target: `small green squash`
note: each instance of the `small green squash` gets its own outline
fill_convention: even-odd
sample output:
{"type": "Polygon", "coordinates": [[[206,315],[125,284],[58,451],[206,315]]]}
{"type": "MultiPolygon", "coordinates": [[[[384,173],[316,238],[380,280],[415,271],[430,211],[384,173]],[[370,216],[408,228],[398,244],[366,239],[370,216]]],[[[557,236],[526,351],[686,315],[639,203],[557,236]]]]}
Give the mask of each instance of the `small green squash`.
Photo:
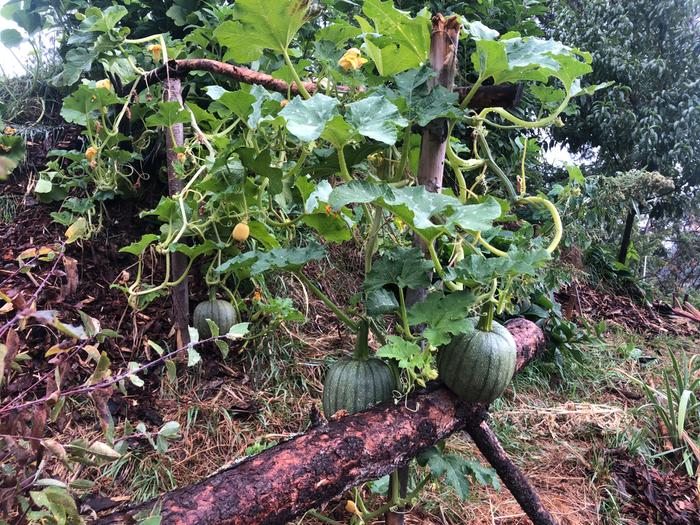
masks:
{"type": "Polygon", "coordinates": [[[368,325],[367,321],[361,321],[359,329],[355,350],[352,357],[339,360],[331,366],[325,378],[323,392],[323,410],[327,419],[340,410],[344,410],[351,414],[364,410],[375,404],[391,399],[396,386],[394,375],[389,365],[380,359],[370,357],[368,343],[368,325]]]}
{"type": "Polygon", "coordinates": [[[510,332],[503,326],[490,320],[490,330],[484,330],[484,323],[480,323],[472,332],[454,337],[450,343],[440,348],[438,354],[438,367],[439,377],[445,385],[461,399],[468,402],[481,403],[490,403],[501,395],[511,382],[516,366],[516,344],[510,332]]]}
{"type": "Polygon", "coordinates": [[[195,308],[193,315],[193,325],[197,330],[201,339],[213,337],[211,331],[206,319],[210,319],[219,329],[219,334],[226,334],[231,327],[237,322],[236,311],[231,303],[223,300],[213,299],[212,300],[201,302],[195,308]]]}

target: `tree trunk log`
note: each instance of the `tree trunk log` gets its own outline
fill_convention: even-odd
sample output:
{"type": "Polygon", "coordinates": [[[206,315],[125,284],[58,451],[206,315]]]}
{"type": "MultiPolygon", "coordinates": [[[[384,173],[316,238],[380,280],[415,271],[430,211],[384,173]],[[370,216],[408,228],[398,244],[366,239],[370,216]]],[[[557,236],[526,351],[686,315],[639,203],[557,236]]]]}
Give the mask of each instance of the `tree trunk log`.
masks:
{"type": "Polygon", "coordinates": [[[525,476],[510,459],[487,422],[483,420],[477,424],[470,422],[467,426],[467,431],[480,451],[494,468],[502,480],[534,525],[558,525],[553,517],[544,507],[539,497],[525,476]]]}
{"type": "MultiPolygon", "coordinates": [[[[168,77],[173,78],[182,78],[191,72],[198,71],[205,71],[227,77],[234,81],[250,84],[260,85],[269,90],[285,94],[290,93],[294,95],[298,94],[298,90],[295,84],[290,85],[285,81],[251,69],[210,59],[182,59],[180,60],[170,60],[167,65],[163,65],[149,72],[139,80],[132,90],[138,93],[149,86],[165,81],[168,77]]],[[[522,90],[522,86],[505,84],[494,86],[481,86],[468,106],[477,112],[486,107],[512,107],[518,104],[522,90]]],[[[313,93],[318,89],[315,82],[302,82],[309,93],[313,93]]],[[[466,86],[455,89],[463,99],[469,91],[472,86],[466,86]]],[[[350,89],[346,86],[337,86],[340,92],[346,92],[350,89]]],[[[121,95],[127,95],[128,91],[123,88],[118,89],[121,95]]]]}
{"type": "MultiPolygon", "coordinates": [[[[449,90],[453,90],[457,67],[457,54],[461,24],[456,16],[446,19],[441,13],[433,16],[429,59],[432,69],[438,74],[430,81],[430,88],[442,86],[449,90]]],[[[443,117],[430,121],[422,132],[421,148],[418,165],[417,182],[431,192],[440,193],[442,189],[448,130],[448,120],[443,117]]],[[[410,289],[407,295],[407,305],[410,306],[425,299],[428,290],[424,288],[410,289]]],[[[404,509],[400,508],[397,512],[389,511],[385,514],[386,525],[404,525],[404,509]]],[[[402,498],[406,496],[408,482],[408,464],[398,471],[399,493],[402,498]]],[[[413,244],[422,249],[424,256],[428,257],[427,248],[418,236],[414,235],[413,244]]],[[[389,495],[393,494],[393,477],[389,487],[389,495]]]]}
{"type": "MultiPolygon", "coordinates": [[[[188,327],[189,323],[189,303],[188,278],[185,276],[180,283],[170,289],[172,305],[172,315],[175,331],[177,348],[185,348],[190,342],[188,327]]],[[[166,159],[169,195],[173,196],[183,189],[183,181],[178,177],[175,167],[178,155],[174,149],[184,145],[184,127],[182,123],[178,123],[165,130],[166,140],[166,159]]],[[[174,282],[186,272],[188,259],[185,254],[178,252],[172,252],[169,256],[170,260],[171,276],[167,277],[174,282]]],[[[178,78],[168,78],[163,82],[164,100],[182,103],[181,82],[178,78]]]]}
{"type": "MultiPolygon", "coordinates": [[[[364,412],[347,416],[319,427],[242,461],[195,484],[166,493],[158,499],[102,517],[96,521],[97,525],[136,525],[134,515],[148,510],[160,501],[162,525],[262,525],[283,524],[362,483],[379,478],[406,464],[419,453],[467,425],[478,425],[486,416],[486,406],[461,403],[450,391],[432,382],[429,389],[413,395],[404,403],[388,402],[364,412]]],[[[540,328],[527,320],[517,319],[506,324],[516,340],[518,351],[518,371],[537,356],[544,346],[544,336],[540,328]]]]}
{"type": "Polygon", "coordinates": [[[626,263],[629,247],[631,243],[631,237],[636,215],[635,210],[629,209],[627,213],[619,254],[617,259],[619,263],[624,264],[626,263]]]}

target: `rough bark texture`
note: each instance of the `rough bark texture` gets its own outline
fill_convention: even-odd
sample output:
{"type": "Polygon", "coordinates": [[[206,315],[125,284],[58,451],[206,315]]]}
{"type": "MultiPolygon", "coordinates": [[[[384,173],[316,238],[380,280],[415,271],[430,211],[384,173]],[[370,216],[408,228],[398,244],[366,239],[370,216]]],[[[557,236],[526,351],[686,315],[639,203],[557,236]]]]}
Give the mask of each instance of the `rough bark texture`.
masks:
{"type": "MultiPolygon", "coordinates": [[[[469,104],[469,108],[477,112],[479,112],[487,107],[498,107],[509,108],[517,106],[520,102],[522,95],[523,88],[522,84],[500,84],[502,85],[481,86],[474,95],[469,104]]],[[[472,86],[458,87],[454,89],[459,95],[460,100],[464,99],[472,86]]]]}
{"type": "Polygon", "coordinates": [[[635,210],[629,209],[627,213],[620,249],[617,261],[622,264],[626,263],[628,253],[631,242],[631,237],[636,215],[635,210]]]}
{"type": "MultiPolygon", "coordinates": [[[[446,19],[441,15],[436,15],[433,19],[430,54],[429,58],[432,68],[439,74],[431,80],[432,86],[439,85],[452,90],[456,73],[458,38],[459,40],[460,23],[456,17],[446,19]]],[[[418,183],[426,187],[427,191],[436,192],[442,191],[442,187],[448,123],[447,119],[441,118],[430,122],[423,130],[418,173],[418,183]]]]}
{"type": "MultiPolygon", "coordinates": [[[[299,94],[295,83],[290,87],[286,81],[274,78],[270,75],[239,66],[208,59],[183,59],[181,60],[171,60],[165,65],[151,71],[139,80],[133,91],[139,92],[149,86],[165,81],[169,73],[170,78],[181,78],[194,71],[204,71],[225,76],[235,81],[260,85],[269,90],[287,94],[290,90],[292,94],[299,94]]],[[[518,104],[522,87],[514,85],[500,85],[498,86],[483,86],[477,92],[468,106],[478,112],[485,107],[511,107],[518,104]]],[[[317,85],[313,82],[303,82],[304,86],[310,94],[316,91],[317,85]]],[[[456,90],[462,99],[467,94],[471,86],[461,87],[456,90]]],[[[349,89],[345,86],[338,86],[339,91],[344,92],[349,89]]]]}
{"type": "Polygon", "coordinates": [[[467,431],[480,451],[494,468],[503,482],[508,488],[534,525],[558,525],[553,517],[544,507],[539,497],[524,475],[510,459],[487,422],[483,420],[477,423],[470,422],[467,426],[467,431]]]}
{"type": "MultiPolygon", "coordinates": [[[[182,348],[188,345],[190,341],[188,329],[189,321],[189,305],[188,278],[184,277],[183,281],[170,289],[172,304],[172,316],[175,328],[177,348],[182,348]]],[[[175,168],[177,160],[177,153],[173,149],[184,145],[184,127],[181,122],[165,130],[166,138],[166,159],[168,178],[169,195],[172,196],[182,190],[183,182],[177,175],[175,168]]],[[[182,103],[181,82],[178,78],[168,78],[163,81],[164,101],[174,101],[182,103]]],[[[169,255],[170,259],[171,274],[170,279],[174,281],[185,273],[188,260],[185,254],[178,252],[174,252],[169,255]]]]}
{"type": "MultiPolygon", "coordinates": [[[[431,88],[440,85],[452,91],[457,69],[457,53],[461,26],[457,17],[446,18],[438,13],[432,19],[431,42],[429,60],[432,68],[438,75],[429,81],[431,88]]],[[[440,118],[432,121],[423,129],[417,177],[418,184],[422,185],[430,192],[441,192],[442,187],[448,130],[448,119],[440,118]]],[[[417,289],[409,289],[406,303],[410,306],[425,299],[427,292],[426,287],[417,289]]],[[[403,508],[398,512],[389,511],[385,515],[386,525],[403,525],[404,519],[403,508]]],[[[408,466],[399,471],[399,494],[403,497],[407,493],[408,466]]],[[[414,234],[413,245],[419,247],[427,257],[427,248],[420,237],[414,234]]],[[[392,478],[388,494],[392,494],[394,479],[392,478]]]]}
{"type": "MultiPolygon", "coordinates": [[[[386,403],[368,411],[348,416],[312,430],[243,461],[200,482],[165,494],[160,499],[162,506],[161,515],[163,525],[263,525],[282,524],[361,483],[379,478],[405,464],[422,451],[469,424],[473,426],[484,420],[486,413],[485,406],[462,404],[446,389],[435,383],[423,392],[412,395],[406,403],[386,403]]],[[[538,355],[544,344],[543,332],[530,321],[519,319],[507,323],[517,343],[519,368],[538,355]]],[[[97,525],[135,525],[135,513],[151,508],[157,502],[150,502],[97,519],[97,525]]]]}

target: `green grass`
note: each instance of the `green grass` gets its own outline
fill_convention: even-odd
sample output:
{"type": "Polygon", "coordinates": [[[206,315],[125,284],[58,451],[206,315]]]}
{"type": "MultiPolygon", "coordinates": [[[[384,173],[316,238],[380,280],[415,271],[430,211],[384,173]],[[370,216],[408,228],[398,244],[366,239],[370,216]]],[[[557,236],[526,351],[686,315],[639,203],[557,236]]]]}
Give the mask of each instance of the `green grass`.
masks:
{"type": "Polygon", "coordinates": [[[0,224],[11,224],[14,220],[17,210],[19,204],[19,200],[16,196],[10,195],[0,195],[0,224]]]}

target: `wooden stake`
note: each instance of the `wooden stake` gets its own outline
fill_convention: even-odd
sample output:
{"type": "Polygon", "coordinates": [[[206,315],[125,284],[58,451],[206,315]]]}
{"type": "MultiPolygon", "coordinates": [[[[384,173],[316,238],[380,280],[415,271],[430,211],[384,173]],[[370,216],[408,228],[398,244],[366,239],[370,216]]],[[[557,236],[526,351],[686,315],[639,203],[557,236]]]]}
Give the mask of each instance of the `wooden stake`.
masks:
{"type": "MultiPolygon", "coordinates": [[[[170,289],[172,305],[172,317],[175,329],[177,348],[183,348],[190,343],[188,328],[189,324],[189,302],[188,277],[184,277],[183,281],[170,289]]],[[[166,159],[169,195],[173,196],[183,189],[183,181],[177,175],[175,168],[177,160],[177,152],[173,149],[184,145],[184,128],[182,123],[178,123],[165,130],[166,140],[166,159]]],[[[164,100],[182,103],[181,82],[178,78],[168,78],[163,81],[164,100]]],[[[170,253],[171,280],[178,280],[186,271],[188,260],[185,254],[178,252],[170,253]]]]}
{"type": "MultiPolygon", "coordinates": [[[[431,89],[438,85],[442,86],[450,90],[454,89],[454,80],[456,75],[459,34],[461,26],[457,17],[446,18],[439,13],[432,18],[431,45],[429,59],[431,66],[438,75],[429,81],[431,89]]],[[[444,117],[430,122],[423,130],[418,172],[418,183],[424,186],[428,191],[439,193],[442,189],[448,122],[444,117]]],[[[408,482],[408,465],[399,469],[398,479],[400,486],[398,491],[402,498],[406,496],[408,482]]],[[[386,525],[403,525],[404,521],[403,508],[395,512],[390,511],[385,514],[386,525]]],[[[426,289],[411,289],[407,295],[407,302],[409,306],[424,299],[426,295],[426,289]]],[[[427,255],[427,248],[418,237],[414,235],[414,245],[419,246],[427,255]]],[[[393,493],[392,483],[390,483],[389,494],[393,493]]]]}
{"type": "Polygon", "coordinates": [[[556,521],[543,505],[535,490],[525,476],[511,460],[503,448],[495,434],[485,419],[475,424],[471,422],[467,425],[467,431],[480,451],[495,469],[501,479],[530,519],[534,525],[557,525],[556,521]]]}

